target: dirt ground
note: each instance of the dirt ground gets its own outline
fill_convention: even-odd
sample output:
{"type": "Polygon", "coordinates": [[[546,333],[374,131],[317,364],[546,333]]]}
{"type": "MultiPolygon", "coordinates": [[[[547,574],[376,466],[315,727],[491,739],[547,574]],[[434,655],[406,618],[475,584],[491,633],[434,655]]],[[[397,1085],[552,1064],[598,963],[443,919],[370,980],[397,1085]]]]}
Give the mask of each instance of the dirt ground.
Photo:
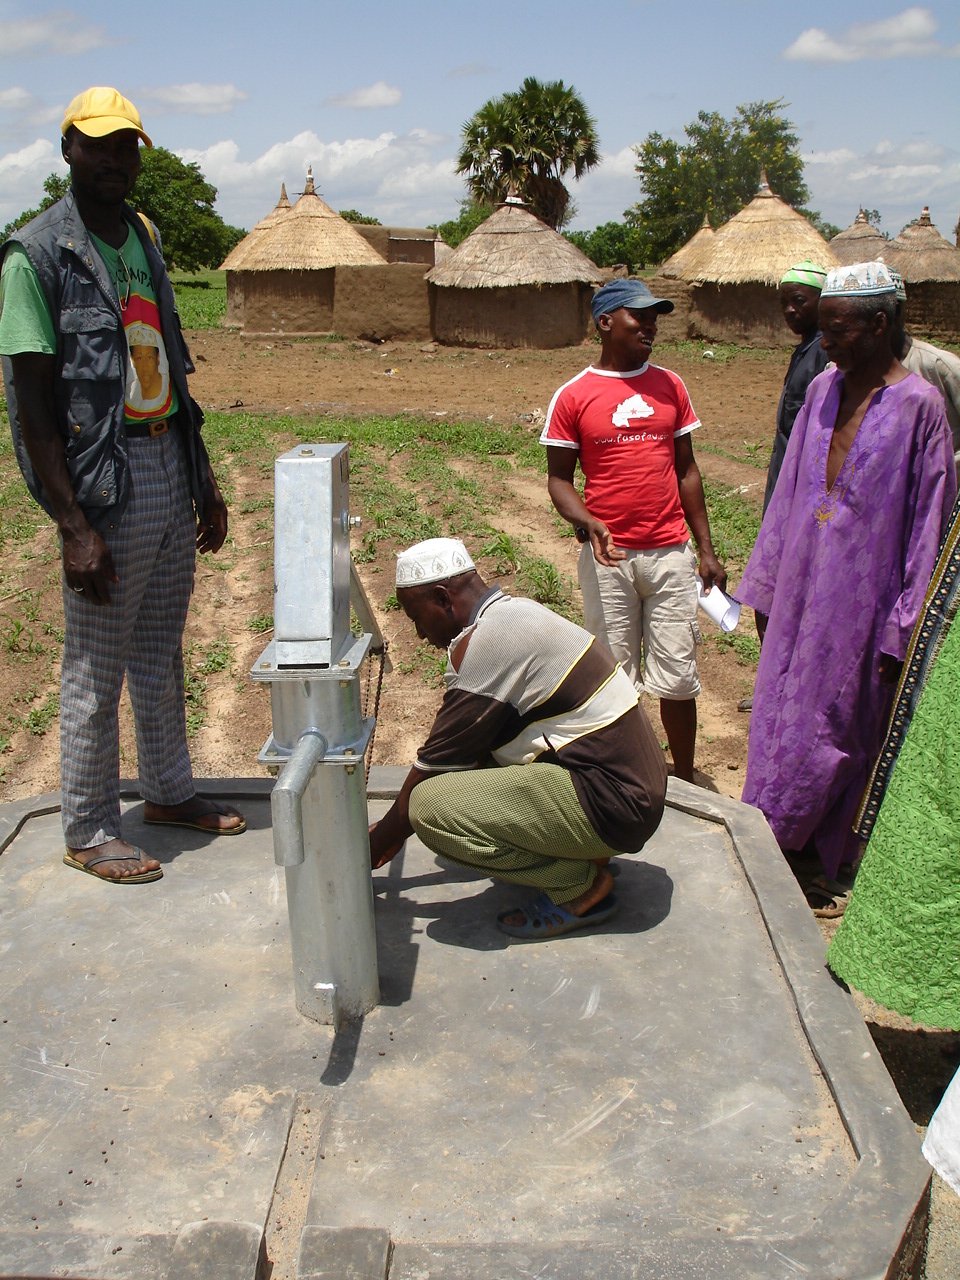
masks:
{"type": "MultiPolygon", "coordinates": [[[[594,357],[594,346],[547,352],[479,351],[399,344],[379,345],[313,340],[246,341],[231,331],[205,331],[187,335],[197,366],[191,390],[204,409],[236,414],[275,413],[307,418],[321,414],[400,413],[523,425],[537,435],[553,392],[594,357]]],[[[199,682],[191,750],[197,776],[259,776],[256,756],[270,729],[269,695],[248,681],[249,669],[268,639],[272,604],[272,463],[228,454],[232,532],[220,557],[202,557],[185,635],[186,664],[199,682]]],[[[48,521],[37,519],[18,540],[8,536],[0,553],[0,660],[3,676],[0,734],[0,802],[59,788],[57,697],[62,626],[57,545],[48,521]]],[[[693,438],[696,455],[706,481],[737,490],[758,511],[787,351],[715,351],[685,343],[653,356],[682,375],[703,425],[693,438]]],[[[392,587],[389,550],[359,568],[390,647],[392,670],[385,678],[373,762],[405,765],[411,760],[440,701],[438,673],[399,613],[383,608],[392,587]]],[[[736,705],[752,689],[754,666],[717,642],[717,630],[701,614],[702,645],[697,764],[700,784],[737,798],[743,786],[749,718],[736,705]]],[[[956,1036],[921,1029],[862,999],[860,1007],[917,1127],[925,1125],[960,1059],[956,1036]]],[[[555,519],[542,474],[517,467],[498,469],[495,528],[575,581],[578,547],[555,519]]],[[[955,1199],[939,1184],[928,1277],[960,1275],[960,1216],[955,1199]]],[[[121,710],[122,774],[136,777],[136,747],[127,699],[121,710]]],[[[468,459],[458,464],[464,479],[490,484],[489,469],[468,459]]],[[[20,482],[9,448],[0,458],[5,493],[20,482]]],[[[489,558],[479,565],[489,575],[510,568],[489,558]]],[[[752,634],[753,616],[744,616],[740,631],[752,634]]],[[[744,566],[729,562],[731,584],[744,566]]],[[[502,583],[509,590],[514,574],[503,571],[502,583]]],[[[660,733],[656,707],[649,704],[651,719],[660,733]]],[[[353,511],[363,517],[363,503],[354,498],[353,511]]],[[[388,472],[404,460],[387,459],[388,472]]]]}

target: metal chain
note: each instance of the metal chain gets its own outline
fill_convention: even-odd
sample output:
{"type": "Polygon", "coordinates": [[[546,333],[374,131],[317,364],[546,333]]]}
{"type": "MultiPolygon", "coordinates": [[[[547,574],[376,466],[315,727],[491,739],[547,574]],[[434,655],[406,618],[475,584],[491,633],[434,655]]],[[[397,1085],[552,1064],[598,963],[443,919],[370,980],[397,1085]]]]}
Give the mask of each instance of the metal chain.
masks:
{"type": "Polygon", "coordinates": [[[372,758],[374,741],[381,697],[388,644],[384,638],[383,646],[378,655],[371,652],[367,659],[367,670],[363,704],[363,714],[365,718],[371,714],[370,703],[370,692],[374,657],[379,657],[376,687],[372,712],[374,719],[374,725],[367,748],[365,766],[365,783],[369,781],[369,776],[372,764],[372,758]]]}

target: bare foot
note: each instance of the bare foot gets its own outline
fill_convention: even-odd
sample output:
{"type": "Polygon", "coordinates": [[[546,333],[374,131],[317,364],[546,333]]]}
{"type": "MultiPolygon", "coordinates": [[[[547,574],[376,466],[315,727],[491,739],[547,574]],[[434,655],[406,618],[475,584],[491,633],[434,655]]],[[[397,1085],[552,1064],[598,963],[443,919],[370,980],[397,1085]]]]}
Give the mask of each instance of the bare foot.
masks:
{"type": "Polygon", "coordinates": [[[178,805],[162,805],[145,800],[143,820],[148,824],[181,826],[214,834],[238,834],[246,829],[246,823],[241,813],[232,806],[220,803],[210,798],[196,794],[178,805]]]}
{"type": "Polygon", "coordinates": [[[67,848],[68,856],[85,867],[93,859],[104,859],[91,868],[91,873],[103,879],[112,880],[119,880],[137,877],[160,869],[160,863],[120,838],[115,838],[101,845],[79,850],[67,848]],[[108,858],[109,853],[116,855],[108,858]]]}
{"type": "Polygon", "coordinates": [[[614,889],[614,878],[606,867],[601,867],[591,885],[585,892],[574,899],[562,904],[567,911],[576,916],[582,916],[589,910],[608,895],[614,889]]]}
{"type": "MultiPolygon", "coordinates": [[[[592,884],[584,893],[562,905],[565,910],[578,917],[583,915],[610,893],[614,886],[614,878],[605,867],[598,867],[598,872],[592,884]]],[[[526,913],[519,907],[517,910],[503,917],[503,922],[511,926],[519,928],[523,927],[526,921],[526,913]]]]}

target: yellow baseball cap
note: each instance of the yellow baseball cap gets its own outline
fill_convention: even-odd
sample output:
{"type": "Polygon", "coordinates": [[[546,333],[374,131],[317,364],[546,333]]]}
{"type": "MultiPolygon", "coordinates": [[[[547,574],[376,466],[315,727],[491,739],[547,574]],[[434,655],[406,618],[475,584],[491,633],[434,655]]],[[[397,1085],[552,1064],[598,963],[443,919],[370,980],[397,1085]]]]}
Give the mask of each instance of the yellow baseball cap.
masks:
{"type": "Polygon", "coordinates": [[[72,125],[88,137],[103,137],[120,130],[134,129],[147,147],[152,148],[151,140],[144,131],[140,114],[132,103],[113,88],[100,86],[88,89],[75,97],[66,110],[61,131],[64,136],[72,125]]]}

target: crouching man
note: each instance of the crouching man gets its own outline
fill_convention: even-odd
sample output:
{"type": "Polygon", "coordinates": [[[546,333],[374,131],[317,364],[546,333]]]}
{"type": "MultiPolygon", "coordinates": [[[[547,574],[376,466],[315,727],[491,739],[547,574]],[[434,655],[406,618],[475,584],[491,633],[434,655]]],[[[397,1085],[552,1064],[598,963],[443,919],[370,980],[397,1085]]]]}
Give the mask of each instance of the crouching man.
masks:
{"type": "Polygon", "coordinates": [[[445,695],[432,729],[392,808],[370,831],[371,859],[374,869],[393,859],[413,831],[433,851],[450,861],[538,892],[526,905],[497,916],[500,929],[521,939],[542,939],[600,923],[614,914],[618,905],[607,861],[617,853],[639,851],[656,829],[662,816],[666,785],[665,761],[631,682],[602,643],[584,629],[530,600],[514,599],[485,583],[461,541],[432,538],[400,554],[397,564],[397,599],[421,639],[448,652],[445,695]]]}

